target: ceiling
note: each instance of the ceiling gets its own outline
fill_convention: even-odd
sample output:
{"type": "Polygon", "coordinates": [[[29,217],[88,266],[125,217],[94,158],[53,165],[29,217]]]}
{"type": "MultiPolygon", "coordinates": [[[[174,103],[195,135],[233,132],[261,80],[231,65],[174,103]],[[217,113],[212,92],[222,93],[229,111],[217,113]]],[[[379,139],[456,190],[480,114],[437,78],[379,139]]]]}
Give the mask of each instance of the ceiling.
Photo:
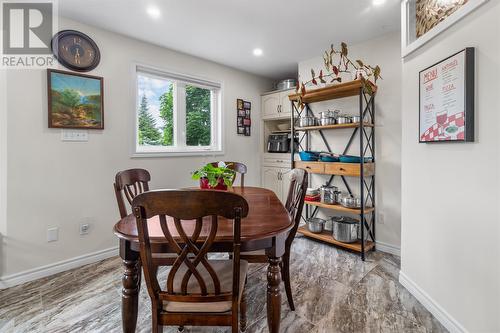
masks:
{"type": "Polygon", "coordinates": [[[298,62],[320,55],[332,43],[338,44],[342,41],[352,44],[368,40],[391,31],[399,30],[399,0],[387,0],[381,5],[373,5],[373,0],[158,0],[59,0],[59,9],[61,15],[78,21],[223,64],[253,73],[276,79],[296,76],[298,62]],[[154,20],[146,11],[151,6],[159,10],[160,16],[154,20]],[[261,48],[264,53],[258,58],[252,54],[253,48],[261,48]]]}

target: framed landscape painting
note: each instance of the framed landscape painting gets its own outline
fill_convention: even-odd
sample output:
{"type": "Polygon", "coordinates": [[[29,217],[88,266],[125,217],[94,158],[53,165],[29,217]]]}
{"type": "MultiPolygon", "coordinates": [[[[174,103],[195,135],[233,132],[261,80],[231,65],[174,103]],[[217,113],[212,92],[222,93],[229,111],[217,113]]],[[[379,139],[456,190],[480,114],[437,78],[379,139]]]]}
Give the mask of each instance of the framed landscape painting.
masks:
{"type": "Polygon", "coordinates": [[[103,78],[99,77],[58,70],[48,69],[47,73],[48,85],[48,124],[49,128],[99,129],[104,129],[103,88],[103,78]]]}

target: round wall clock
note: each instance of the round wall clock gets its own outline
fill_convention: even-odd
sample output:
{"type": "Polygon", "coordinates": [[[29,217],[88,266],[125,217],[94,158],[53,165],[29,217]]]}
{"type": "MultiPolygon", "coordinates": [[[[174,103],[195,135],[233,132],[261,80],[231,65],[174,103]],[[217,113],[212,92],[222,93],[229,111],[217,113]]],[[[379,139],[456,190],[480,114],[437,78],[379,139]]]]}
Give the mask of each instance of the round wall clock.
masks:
{"type": "Polygon", "coordinates": [[[100,52],[96,43],[87,35],[81,32],[73,30],[64,30],[57,33],[52,40],[52,51],[57,60],[65,67],[74,71],[85,72],[89,71],[97,67],[100,61],[100,52]]]}

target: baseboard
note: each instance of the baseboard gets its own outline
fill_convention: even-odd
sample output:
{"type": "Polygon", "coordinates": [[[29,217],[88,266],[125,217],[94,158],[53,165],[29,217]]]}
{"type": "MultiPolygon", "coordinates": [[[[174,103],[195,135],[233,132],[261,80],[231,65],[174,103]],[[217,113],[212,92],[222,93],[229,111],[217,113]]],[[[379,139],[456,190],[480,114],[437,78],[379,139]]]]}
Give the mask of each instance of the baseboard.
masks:
{"type": "Polygon", "coordinates": [[[406,275],[400,270],[399,277],[399,282],[431,313],[432,313],[437,320],[451,333],[468,333],[468,331],[454,318],[423,290],[414,282],[406,275]]]}
{"type": "Polygon", "coordinates": [[[387,253],[395,255],[400,257],[400,247],[399,247],[389,244],[382,242],[376,241],[376,250],[387,253]]]}
{"type": "Polygon", "coordinates": [[[45,277],[71,269],[81,267],[81,266],[93,263],[118,255],[118,247],[114,247],[84,255],[36,268],[6,276],[0,277],[0,289],[4,289],[45,277]]]}

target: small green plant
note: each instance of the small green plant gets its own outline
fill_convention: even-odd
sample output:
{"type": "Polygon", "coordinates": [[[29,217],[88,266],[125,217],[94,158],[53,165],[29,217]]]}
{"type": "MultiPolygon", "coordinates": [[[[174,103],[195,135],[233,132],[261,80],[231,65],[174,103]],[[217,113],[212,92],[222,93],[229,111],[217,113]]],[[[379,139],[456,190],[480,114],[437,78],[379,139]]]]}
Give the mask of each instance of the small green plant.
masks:
{"type": "Polygon", "coordinates": [[[235,176],[235,171],[227,167],[231,164],[226,164],[223,162],[219,162],[218,166],[214,166],[210,163],[199,169],[193,172],[192,179],[196,180],[200,180],[202,178],[207,178],[208,182],[211,187],[215,187],[218,183],[221,178],[226,186],[232,186],[233,181],[235,176]]]}

